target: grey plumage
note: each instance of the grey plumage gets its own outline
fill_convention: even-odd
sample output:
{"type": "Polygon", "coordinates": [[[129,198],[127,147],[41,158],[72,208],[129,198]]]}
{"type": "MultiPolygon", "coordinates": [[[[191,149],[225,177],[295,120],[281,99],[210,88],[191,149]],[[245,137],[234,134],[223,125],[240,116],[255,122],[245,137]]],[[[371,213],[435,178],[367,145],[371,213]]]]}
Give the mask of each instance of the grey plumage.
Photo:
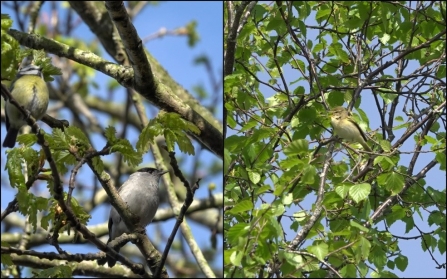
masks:
{"type": "MultiPolygon", "coordinates": [[[[159,205],[159,180],[161,176],[168,172],[150,168],[142,168],[131,175],[127,181],[119,188],[119,194],[125,203],[126,202],[131,212],[140,217],[140,224],[144,227],[150,223],[155,215],[159,205]]],[[[128,233],[130,232],[119,214],[113,206],[110,211],[108,229],[109,227],[109,238],[108,243],[124,233],[128,233]]],[[[109,267],[113,267],[117,261],[108,255],[104,258],[97,260],[98,265],[104,265],[107,260],[109,267]]],[[[120,247],[116,247],[115,251],[119,252],[120,247]]]]}

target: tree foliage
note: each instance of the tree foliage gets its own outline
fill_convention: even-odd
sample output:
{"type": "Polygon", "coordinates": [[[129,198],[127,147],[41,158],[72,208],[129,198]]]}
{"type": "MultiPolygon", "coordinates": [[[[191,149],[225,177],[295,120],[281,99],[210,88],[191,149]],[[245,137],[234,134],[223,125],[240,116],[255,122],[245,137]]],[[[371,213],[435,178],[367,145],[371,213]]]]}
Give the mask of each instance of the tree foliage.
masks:
{"type": "Polygon", "coordinates": [[[417,256],[432,259],[432,268],[445,268],[445,240],[446,99],[446,21],[445,2],[331,2],[278,1],[270,3],[242,2],[225,2],[225,22],[224,93],[226,121],[225,158],[224,272],[226,277],[395,277],[406,272],[411,256],[401,249],[410,239],[419,242],[417,256]],[[343,105],[353,112],[352,117],[368,133],[373,153],[363,152],[360,145],[338,141],[332,137],[328,109],[343,105]],[[403,223],[404,229],[396,233],[403,223]]]}

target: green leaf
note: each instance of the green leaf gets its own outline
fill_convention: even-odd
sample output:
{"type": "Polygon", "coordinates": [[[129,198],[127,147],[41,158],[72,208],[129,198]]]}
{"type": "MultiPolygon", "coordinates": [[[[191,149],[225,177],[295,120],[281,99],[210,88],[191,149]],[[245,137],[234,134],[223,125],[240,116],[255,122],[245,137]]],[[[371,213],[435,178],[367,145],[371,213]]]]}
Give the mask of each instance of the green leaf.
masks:
{"type": "Polygon", "coordinates": [[[403,189],[404,183],[404,179],[402,175],[398,173],[394,172],[391,173],[390,172],[387,178],[386,185],[386,187],[385,188],[390,191],[391,191],[392,195],[396,195],[397,194],[403,189]]]}
{"type": "Polygon", "coordinates": [[[236,152],[244,147],[247,139],[247,137],[243,136],[232,135],[232,136],[226,138],[224,142],[224,146],[231,152],[236,152]]]}
{"type": "Polygon", "coordinates": [[[371,191],[371,185],[368,183],[361,183],[363,184],[358,184],[351,187],[350,186],[349,193],[351,198],[357,203],[366,199],[369,195],[371,191]]]}
{"type": "Polygon", "coordinates": [[[315,244],[308,247],[307,248],[308,251],[313,254],[320,260],[324,260],[324,259],[328,253],[328,245],[325,243],[317,243],[319,244],[315,244]]]}
{"type": "Polygon", "coordinates": [[[370,252],[371,244],[369,240],[364,237],[361,236],[358,241],[358,242],[355,243],[352,249],[354,253],[356,261],[357,262],[362,262],[368,259],[370,252]]]}
{"type": "MultiPolygon", "coordinates": [[[[272,205],[271,208],[268,209],[272,211],[271,212],[272,216],[279,216],[283,214],[284,214],[285,210],[285,208],[283,204],[275,204],[277,205],[272,205]]],[[[266,215],[268,215],[267,213],[266,215]]],[[[275,221],[276,223],[276,220],[275,221]]]]}
{"type": "Polygon", "coordinates": [[[254,208],[252,202],[248,200],[245,200],[241,201],[232,208],[229,212],[234,214],[248,211],[252,210],[254,208]]]}
{"type": "Polygon", "coordinates": [[[388,225],[391,225],[397,221],[401,220],[406,217],[406,210],[403,208],[394,206],[393,205],[392,210],[390,213],[386,214],[385,218],[386,218],[388,225]]]}
{"type": "Polygon", "coordinates": [[[244,253],[241,251],[235,251],[231,254],[230,259],[231,263],[235,266],[241,266],[242,256],[243,258],[244,253]]]}
{"type": "Polygon", "coordinates": [[[99,156],[96,156],[92,158],[92,163],[93,167],[97,173],[102,173],[104,170],[104,166],[103,162],[100,158],[99,156]]]}
{"type": "Polygon", "coordinates": [[[228,174],[230,164],[232,160],[231,158],[231,154],[226,147],[224,150],[224,167],[223,165],[224,174],[228,174]]]}
{"type": "Polygon", "coordinates": [[[53,137],[45,136],[45,140],[49,142],[50,145],[53,149],[66,150],[70,147],[69,146],[66,136],[66,134],[61,129],[57,128],[54,128],[52,132],[53,137]]]}
{"type": "Polygon", "coordinates": [[[371,250],[369,259],[380,271],[386,265],[387,259],[386,250],[380,245],[376,245],[378,246],[373,246],[371,250]]]}
{"type": "MultiPolygon", "coordinates": [[[[37,135],[32,133],[28,134],[22,134],[17,137],[17,143],[22,144],[26,146],[31,146],[37,143],[37,135]]],[[[46,134],[42,129],[41,133],[44,133],[44,138],[46,134]]]]}
{"type": "Polygon", "coordinates": [[[369,229],[360,224],[353,220],[350,220],[350,224],[351,226],[359,229],[360,231],[367,232],[369,231],[369,229]]]}
{"type": "Polygon", "coordinates": [[[66,136],[67,144],[72,145],[77,145],[81,144],[87,146],[89,145],[89,140],[82,130],[79,128],[75,126],[71,126],[69,127],[64,129],[64,132],[66,136]]]}
{"type": "Polygon", "coordinates": [[[298,155],[307,153],[308,151],[308,141],[303,139],[299,139],[292,142],[289,145],[284,151],[285,155],[290,156],[298,155]]]}
{"type": "Polygon", "coordinates": [[[329,52],[334,55],[338,58],[345,63],[350,63],[350,61],[349,57],[343,48],[342,44],[340,43],[334,43],[329,46],[329,52]]]}
{"type": "Polygon", "coordinates": [[[446,169],[446,154],[443,152],[436,152],[436,157],[435,155],[436,160],[440,165],[440,170],[445,171],[446,169]]]}
{"type": "Polygon", "coordinates": [[[390,157],[386,155],[384,156],[379,156],[374,159],[374,165],[380,165],[385,171],[389,171],[390,170],[396,166],[394,162],[389,158],[390,157]]]}
{"type": "Polygon", "coordinates": [[[414,220],[411,216],[410,218],[403,218],[402,221],[406,224],[405,229],[405,233],[409,233],[414,227],[415,225],[414,220]]]}
{"type": "Polygon", "coordinates": [[[307,165],[309,166],[305,167],[302,178],[302,183],[307,184],[312,184],[315,182],[316,172],[316,168],[312,165],[307,165]]]}
{"type": "Polygon", "coordinates": [[[408,266],[408,258],[406,256],[402,255],[398,255],[394,261],[395,262],[397,267],[400,271],[404,272],[408,266]]]}
{"type": "Polygon", "coordinates": [[[108,142],[112,144],[116,142],[118,139],[116,137],[116,131],[115,127],[111,126],[107,126],[104,132],[104,135],[108,142]]]}
{"type": "Polygon", "coordinates": [[[236,245],[240,237],[246,237],[249,232],[250,226],[249,224],[243,223],[238,223],[228,229],[226,236],[230,242],[231,243],[234,245],[236,245]]]}
{"type": "Polygon", "coordinates": [[[293,194],[291,193],[288,194],[283,196],[282,203],[285,205],[290,205],[293,201],[293,194]]]}
{"type": "Polygon", "coordinates": [[[255,184],[259,183],[260,179],[261,179],[261,175],[258,173],[254,171],[248,170],[247,170],[250,181],[251,181],[255,184]]]}
{"type": "Polygon", "coordinates": [[[279,258],[280,260],[284,259],[288,262],[293,265],[299,265],[303,263],[303,257],[300,255],[295,253],[291,253],[283,250],[280,250],[279,253],[279,258]]]}
{"type": "MultiPolygon", "coordinates": [[[[6,265],[7,266],[13,266],[14,264],[13,260],[12,259],[11,255],[7,254],[3,254],[2,252],[1,257],[1,263],[6,265]]],[[[4,243],[2,240],[2,246],[4,246],[5,241],[4,243]]]]}
{"type": "Polygon", "coordinates": [[[134,167],[139,165],[142,161],[142,154],[139,152],[135,151],[130,143],[127,139],[118,139],[114,144],[110,146],[111,152],[119,152],[122,154],[124,162],[125,162],[130,166],[134,167]]]}
{"type": "Polygon", "coordinates": [[[317,20],[321,18],[325,17],[331,14],[331,10],[329,9],[319,9],[316,14],[315,19],[317,20]]]}
{"type": "Polygon", "coordinates": [[[293,218],[294,217],[296,221],[300,222],[305,220],[307,217],[307,215],[305,211],[298,211],[293,214],[293,218]]]}
{"type": "Polygon", "coordinates": [[[73,276],[72,269],[70,266],[66,265],[59,265],[57,266],[48,268],[36,271],[35,276],[39,278],[70,278],[73,276]]]}
{"type": "Polygon", "coordinates": [[[357,277],[357,270],[355,265],[353,264],[348,264],[341,268],[340,273],[343,277],[348,278],[353,278],[357,277]]]}
{"type": "Polygon", "coordinates": [[[9,150],[7,154],[7,159],[5,168],[8,170],[8,174],[11,187],[15,188],[19,186],[20,185],[24,185],[25,183],[25,179],[22,170],[22,165],[21,167],[22,162],[23,154],[20,149],[14,148],[10,150],[9,150]]]}
{"type": "Polygon", "coordinates": [[[177,144],[181,152],[194,155],[194,148],[187,134],[187,132],[199,134],[200,130],[192,123],[181,118],[179,114],[175,113],[168,113],[161,111],[156,118],[149,121],[148,125],[144,128],[140,135],[136,145],[137,149],[140,153],[145,153],[149,148],[150,144],[154,144],[154,138],[162,134],[165,138],[167,147],[169,152],[174,151],[174,145],[177,144]]]}
{"type": "Polygon", "coordinates": [[[382,44],[386,45],[390,39],[390,35],[388,34],[383,34],[383,36],[379,39],[382,44]]]}

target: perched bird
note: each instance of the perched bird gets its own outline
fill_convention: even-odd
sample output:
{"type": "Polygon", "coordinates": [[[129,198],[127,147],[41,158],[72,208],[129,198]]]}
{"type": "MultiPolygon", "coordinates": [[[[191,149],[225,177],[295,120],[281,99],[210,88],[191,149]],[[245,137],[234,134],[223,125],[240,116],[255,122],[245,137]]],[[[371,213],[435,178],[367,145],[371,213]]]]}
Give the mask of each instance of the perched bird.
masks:
{"type": "Polygon", "coordinates": [[[367,145],[367,139],[365,134],[358,124],[351,118],[348,111],[343,107],[339,106],[332,109],[330,113],[331,117],[331,124],[334,129],[335,134],[336,134],[340,137],[349,141],[356,142],[360,143],[366,151],[372,152],[371,148],[367,145]]]}
{"type": "MultiPolygon", "coordinates": [[[[40,67],[33,65],[29,65],[19,70],[16,78],[13,82],[10,89],[12,97],[22,106],[29,111],[32,116],[37,120],[41,119],[45,114],[48,107],[49,99],[49,95],[48,88],[43,78],[42,70],[40,67]]],[[[15,144],[18,133],[22,126],[26,125],[26,117],[13,105],[7,100],[5,104],[6,122],[7,133],[3,143],[3,147],[13,148],[15,144]]]]}
{"type": "MultiPolygon", "coordinates": [[[[143,168],[132,174],[129,178],[118,190],[120,196],[127,205],[131,212],[139,217],[140,225],[144,227],[150,223],[155,215],[159,205],[159,183],[160,177],[169,171],[163,171],[152,168],[143,168]]],[[[110,211],[108,227],[109,231],[109,238],[108,243],[124,233],[130,233],[130,232],[119,214],[113,206],[110,211]]],[[[106,254],[106,257],[97,260],[98,265],[104,265],[107,260],[109,267],[113,267],[117,261],[106,254]]],[[[116,247],[114,251],[119,252],[120,247],[116,247]]]]}

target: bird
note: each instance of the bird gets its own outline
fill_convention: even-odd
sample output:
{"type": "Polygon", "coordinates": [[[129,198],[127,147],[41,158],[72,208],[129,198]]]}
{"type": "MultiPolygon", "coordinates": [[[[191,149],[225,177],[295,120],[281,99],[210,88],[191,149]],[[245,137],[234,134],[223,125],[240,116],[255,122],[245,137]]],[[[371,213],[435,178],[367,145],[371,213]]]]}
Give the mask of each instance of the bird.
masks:
{"type": "MultiPolygon", "coordinates": [[[[139,222],[141,226],[146,227],[151,222],[155,215],[159,205],[159,181],[161,176],[168,172],[152,168],[142,168],[130,175],[128,180],[124,182],[118,190],[120,196],[127,205],[130,211],[139,217],[139,222]]],[[[124,233],[130,233],[130,231],[127,227],[116,209],[113,206],[110,211],[108,224],[109,238],[107,244],[124,233]]],[[[97,260],[98,265],[104,265],[106,261],[109,267],[113,267],[116,263],[116,260],[108,255],[106,257],[97,260]]],[[[114,247],[115,251],[119,252],[120,247],[114,247]]]]}
{"type": "Polygon", "coordinates": [[[331,116],[331,124],[334,129],[335,133],[342,138],[353,142],[357,142],[361,144],[366,151],[373,152],[367,143],[367,139],[365,134],[361,128],[350,116],[348,111],[343,107],[339,106],[332,109],[330,114],[331,116]]]}
{"type": "MultiPolygon", "coordinates": [[[[45,114],[48,107],[49,99],[49,93],[48,88],[44,80],[41,68],[35,65],[29,65],[20,69],[10,88],[11,96],[22,106],[29,111],[31,116],[37,120],[41,119],[45,114]]],[[[7,133],[3,143],[3,147],[13,148],[15,145],[17,136],[20,129],[26,124],[26,117],[21,113],[17,107],[12,104],[7,100],[5,104],[6,125],[7,133]]]]}

